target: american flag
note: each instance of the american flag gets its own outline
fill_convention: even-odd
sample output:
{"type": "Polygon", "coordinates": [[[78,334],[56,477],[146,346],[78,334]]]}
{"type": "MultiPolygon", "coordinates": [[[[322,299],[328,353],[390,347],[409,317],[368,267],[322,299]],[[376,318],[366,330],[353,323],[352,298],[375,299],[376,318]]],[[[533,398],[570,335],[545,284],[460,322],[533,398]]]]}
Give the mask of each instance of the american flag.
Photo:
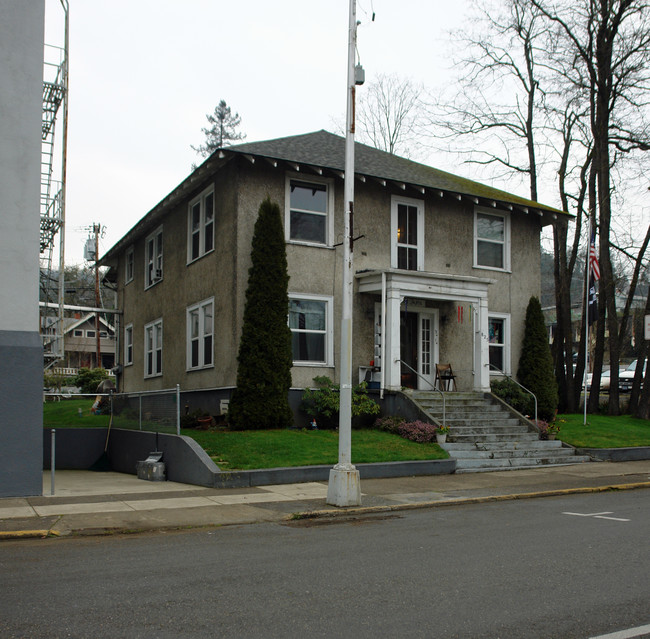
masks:
{"type": "Polygon", "coordinates": [[[589,252],[589,264],[595,281],[598,281],[600,278],[600,270],[595,245],[595,232],[596,231],[592,232],[590,245],[589,252]]]}

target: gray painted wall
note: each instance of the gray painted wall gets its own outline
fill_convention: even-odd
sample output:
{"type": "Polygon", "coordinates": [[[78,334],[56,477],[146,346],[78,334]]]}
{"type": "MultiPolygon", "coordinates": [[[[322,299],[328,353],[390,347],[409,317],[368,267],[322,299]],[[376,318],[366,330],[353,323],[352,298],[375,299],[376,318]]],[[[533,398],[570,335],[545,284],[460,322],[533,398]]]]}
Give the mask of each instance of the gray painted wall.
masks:
{"type": "Polygon", "coordinates": [[[42,345],[38,330],[39,227],[41,116],[42,104],[44,1],[17,2],[13,0],[0,0],[0,114],[0,255],[0,352],[0,497],[37,495],[42,493],[42,394],[43,374],[42,345]]]}

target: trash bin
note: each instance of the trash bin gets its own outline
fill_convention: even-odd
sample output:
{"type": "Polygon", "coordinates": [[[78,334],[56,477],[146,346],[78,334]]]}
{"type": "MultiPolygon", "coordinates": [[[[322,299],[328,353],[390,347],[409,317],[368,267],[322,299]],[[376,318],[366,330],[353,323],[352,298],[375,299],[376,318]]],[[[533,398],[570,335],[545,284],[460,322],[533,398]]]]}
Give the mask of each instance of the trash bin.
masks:
{"type": "Polygon", "coordinates": [[[165,481],[165,464],[161,460],[164,453],[157,451],[150,453],[146,460],[138,461],[136,465],[137,475],[139,479],[151,481],[165,481]]]}

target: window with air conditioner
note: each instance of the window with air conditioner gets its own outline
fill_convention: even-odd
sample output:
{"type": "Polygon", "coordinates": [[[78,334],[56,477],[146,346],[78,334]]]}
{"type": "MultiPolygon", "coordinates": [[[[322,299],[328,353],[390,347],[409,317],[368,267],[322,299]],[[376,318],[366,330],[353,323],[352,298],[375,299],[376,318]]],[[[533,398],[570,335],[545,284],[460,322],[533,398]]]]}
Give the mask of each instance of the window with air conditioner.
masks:
{"type": "Polygon", "coordinates": [[[162,226],[146,238],[145,249],[145,288],[150,287],[162,280],[163,276],[163,231],[162,226]]]}

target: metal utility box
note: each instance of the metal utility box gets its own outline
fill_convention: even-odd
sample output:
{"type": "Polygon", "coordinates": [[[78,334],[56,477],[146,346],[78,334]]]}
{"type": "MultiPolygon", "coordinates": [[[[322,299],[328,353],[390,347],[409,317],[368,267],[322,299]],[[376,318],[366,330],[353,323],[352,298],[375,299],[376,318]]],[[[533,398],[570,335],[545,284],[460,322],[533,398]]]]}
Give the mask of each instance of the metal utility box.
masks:
{"type": "Polygon", "coordinates": [[[165,464],[161,461],[163,454],[162,452],[151,452],[146,460],[138,461],[136,465],[138,479],[141,479],[151,481],[165,481],[165,464]]]}

